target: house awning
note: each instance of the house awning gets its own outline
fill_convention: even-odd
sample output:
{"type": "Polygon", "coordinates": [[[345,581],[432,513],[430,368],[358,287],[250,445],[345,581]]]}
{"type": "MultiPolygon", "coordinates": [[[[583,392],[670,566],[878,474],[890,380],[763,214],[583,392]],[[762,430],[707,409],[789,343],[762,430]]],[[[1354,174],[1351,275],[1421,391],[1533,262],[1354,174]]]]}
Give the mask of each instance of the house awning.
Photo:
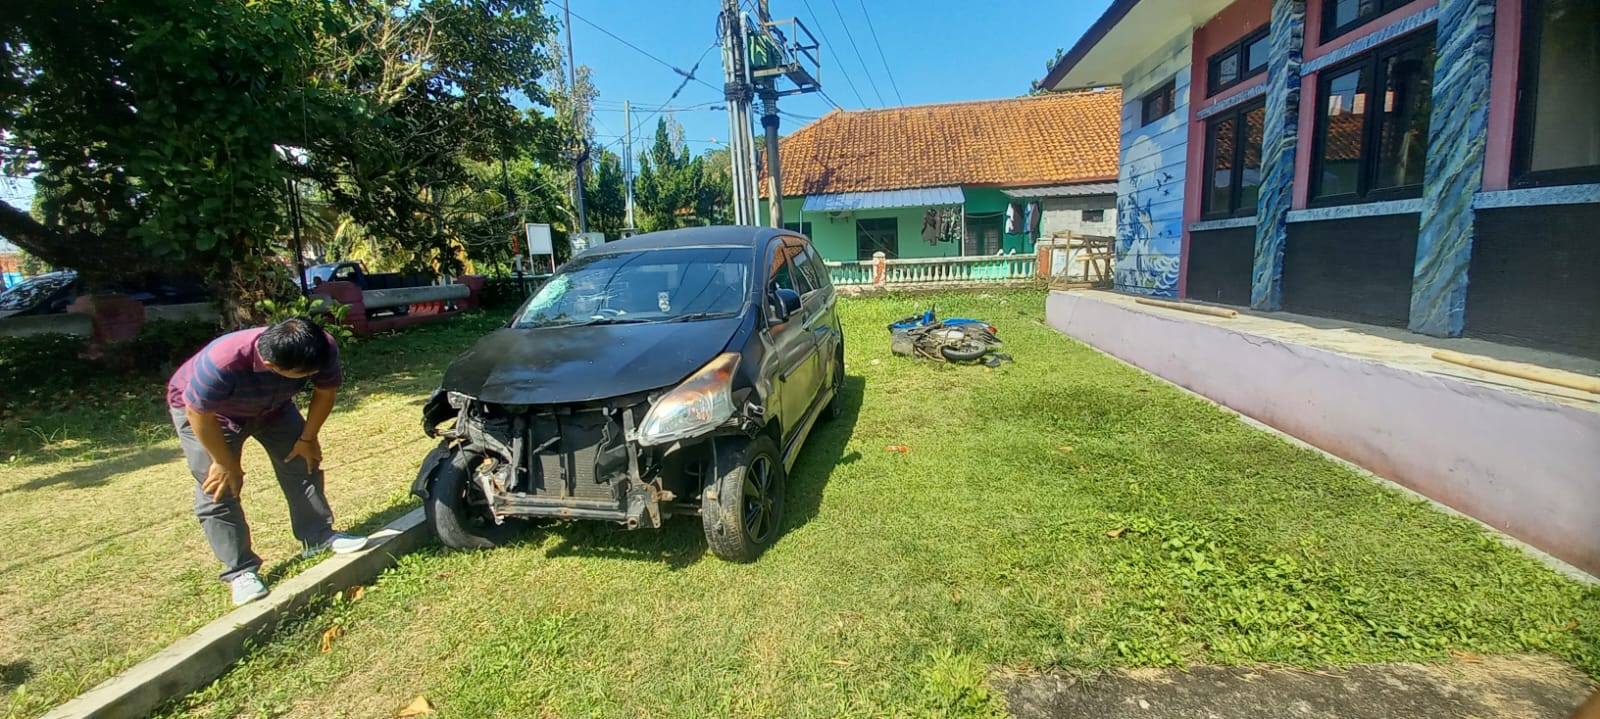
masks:
{"type": "Polygon", "coordinates": [[[1113,182],[1087,183],[1041,187],[1007,189],[1002,192],[1013,199],[1028,199],[1089,196],[1098,195],[1117,195],[1117,183],[1113,182]]]}
{"type": "Polygon", "coordinates": [[[963,205],[965,200],[963,190],[958,186],[946,187],[809,195],[805,199],[801,210],[805,212],[823,212],[932,206],[963,205]]]}

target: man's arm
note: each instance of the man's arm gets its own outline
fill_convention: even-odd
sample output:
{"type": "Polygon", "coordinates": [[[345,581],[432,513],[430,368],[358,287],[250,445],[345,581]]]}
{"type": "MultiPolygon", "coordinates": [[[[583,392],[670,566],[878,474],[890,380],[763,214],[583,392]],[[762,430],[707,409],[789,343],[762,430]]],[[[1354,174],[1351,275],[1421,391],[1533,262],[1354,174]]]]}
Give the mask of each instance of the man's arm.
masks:
{"type": "Polygon", "coordinates": [[[298,457],[306,460],[308,471],[315,471],[322,459],[322,453],[318,436],[321,428],[330,414],[335,402],[338,387],[314,388],[308,409],[304,428],[291,453],[285,459],[286,463],[298,457]]]}
{"type": "Polygon", "coordinates": [[[338,387],[315,388],[312,393],[302,437],[307,439],[316,440],[323,425],[329,416],[334,405],[338,387]]]}
{"type": "Polygon", "coordinates": [[[220,499],[223,494],[237,494],[242,487],[243,473],[239,458],[229,447],[215,413],[201,411],[189,406],[184,410],[189,424],[202,445],[211,457],[212,462],[201,488],[215,499],[220,499]]]}

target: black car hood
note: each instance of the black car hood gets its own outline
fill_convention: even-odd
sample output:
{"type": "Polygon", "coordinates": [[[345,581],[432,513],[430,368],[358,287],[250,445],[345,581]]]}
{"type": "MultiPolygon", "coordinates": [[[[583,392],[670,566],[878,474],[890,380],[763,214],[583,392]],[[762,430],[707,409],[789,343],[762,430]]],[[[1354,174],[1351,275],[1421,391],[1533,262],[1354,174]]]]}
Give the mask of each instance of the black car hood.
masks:
{"type": "Polygon", "coordinates": [[[440,387],[496,404],[557,404],[582,402],[632,394],[674,385],[723,352],[745,318],[735,317],[687,322],[581,326],[521,329],[503,328],[483,338],[451,363],[440,387]]]}

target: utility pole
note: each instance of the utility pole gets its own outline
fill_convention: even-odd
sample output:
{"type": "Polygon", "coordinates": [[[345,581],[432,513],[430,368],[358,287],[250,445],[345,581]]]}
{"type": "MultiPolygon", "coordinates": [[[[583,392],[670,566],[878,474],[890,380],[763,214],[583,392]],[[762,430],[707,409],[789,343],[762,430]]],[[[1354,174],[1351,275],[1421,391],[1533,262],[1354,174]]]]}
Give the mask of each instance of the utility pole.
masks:
{"type": "Polygon", "coordinates": [[[632,142],[631,107],[630,102],[624,99],[625,149],[624,167],[625,177],[625,225],[628,230],[635,230],[633,182],[634,183],[632,142]]]}
{"type": "MultiPolygon", "coordinates": [[[[587,138],[580,135],[576,141],[577,148],[574,154],[575,184],[574,198],[580,232],[588,232],[584,201],[584,165],[587,159],[587,138]]],[[[579,125],[579,111],[577,99],[576,72],[576,63],[573,54],[569,0],[563,0],[569,75],[569,100],[572,104],[573,127],[576,132],[579,125]]]]}
{"type": "Polygon", "coordinates": [[[782,168],[778,136],[780,124],[778,102],[780,96],[821,91],[817,76],[820,47],[797,18],[774,22],[770,13],[769,0],[758,0],[756,24],[747,29],[737,0],[723,0],[721,17],[726,81],[725,91],[730,119],[730,153],[733,163],[735,216],[738,224],[757,224],[759,220],[759,184],[755,170],[754,140],[752,129],[753,99],[759,95],[762,102],[762,121],[766,158],[769,222],[774,228],[783,226],[782,168]],[[787,80],[793,87],[781,91],[778,86],[780,80],[787,80]]]}
{"type": "Polygon", "coordinates": [[[750,118],[753,90],[748,79],[744,24],[738,0],[723,0],[720,21],[725,82],[724,87],[730,122],[729,141],[735,223],[741,225],[755,225],[759,223],[756,188],[754,184],[753,147],[750,118]]]}
{"type": "MultiPolygon", "coordinates": [[[[768,188],[769,222],[773,228],[783,228],[783,202],[779,145],[779,133],[778,96],[775,81],[761,84],[760,93],[763,104],[762,126],[765,130],[765,145],[766,167],[768,175],[768,188]]],[[[764,29],[771,21],[769,0],[758,0],[758,15],[764,29]]]]}

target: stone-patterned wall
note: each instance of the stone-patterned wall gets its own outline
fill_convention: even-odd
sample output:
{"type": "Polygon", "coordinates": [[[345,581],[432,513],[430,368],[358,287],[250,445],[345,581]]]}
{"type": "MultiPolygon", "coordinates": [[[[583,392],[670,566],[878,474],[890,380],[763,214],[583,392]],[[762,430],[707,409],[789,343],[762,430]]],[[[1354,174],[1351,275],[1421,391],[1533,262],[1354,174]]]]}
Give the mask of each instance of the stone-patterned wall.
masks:
{"type": "Polygon", "coordinates": [[[1494,0],[1441,0],[1438,12],[1437,37],[1438,46],[1423,205],[1411,297],[1410,330],[1438,336],[1459,336],[1464,328],[1469,266],[1474,229],[1473,196],[1482,189],[1490,94],[1490,70],[1493,48],[1494,0]]]}
{"type": "Polygon", "coordinates": [[[1283,256],[1287,238],[1287,220],[1293,196],[1294,165],[1298,138],[1301,72],[1306,6],[1305,0],[1274,0],[1269,38],[1270,54],[1266,100],[1266,124],[1263,137],[1263,177],[1258,199],[1255,254],[1252,274],[1251,307],[1263,310],[1279,310],[1282,305],[1283,256]]]}

